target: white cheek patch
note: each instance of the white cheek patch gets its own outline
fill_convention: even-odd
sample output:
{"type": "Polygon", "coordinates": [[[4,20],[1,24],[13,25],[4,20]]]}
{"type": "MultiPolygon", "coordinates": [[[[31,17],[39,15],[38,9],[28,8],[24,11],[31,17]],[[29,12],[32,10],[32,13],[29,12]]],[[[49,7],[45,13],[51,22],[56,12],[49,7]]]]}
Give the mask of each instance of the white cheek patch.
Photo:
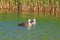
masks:
{"type": "Polygon", "coordinates": [[[28,21],[29,27],[28,25],[27,29],[30,30],[33,24],[34,27],[36,24],[36,19],[29,19],[28,21]]]}
{"type": "Polygon", "coordinates": [[[36,19],[33,19],[34,22],[31,23],[34,25],[36,24],[36,19]]]}

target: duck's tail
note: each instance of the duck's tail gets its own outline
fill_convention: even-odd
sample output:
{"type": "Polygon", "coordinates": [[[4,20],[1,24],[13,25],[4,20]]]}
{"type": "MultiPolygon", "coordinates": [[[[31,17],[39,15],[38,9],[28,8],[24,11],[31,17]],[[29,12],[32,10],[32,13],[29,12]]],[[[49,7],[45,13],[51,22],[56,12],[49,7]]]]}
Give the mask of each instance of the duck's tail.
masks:
{"type": "Polygon", "coordinates": [[[18,26],[21,26],[21,24],[18,24],[18,26]]]}

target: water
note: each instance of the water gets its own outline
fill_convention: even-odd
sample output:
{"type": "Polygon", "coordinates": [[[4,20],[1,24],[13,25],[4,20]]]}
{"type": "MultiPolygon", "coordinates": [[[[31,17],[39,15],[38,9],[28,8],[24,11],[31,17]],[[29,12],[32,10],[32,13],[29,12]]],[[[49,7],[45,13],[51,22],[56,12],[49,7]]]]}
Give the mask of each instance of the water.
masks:
{"type": "Polygon", "coordinates": [[[23,27],[18,27],[18,23],[20,23],[16,21],[14,22],[0,22],[0,40],[60,40],[60,24],[52,22],[48,23],[50,22],[43,23],[37,22],[36,26],[33,26],[29,31],[27,28],[23,27]]]}

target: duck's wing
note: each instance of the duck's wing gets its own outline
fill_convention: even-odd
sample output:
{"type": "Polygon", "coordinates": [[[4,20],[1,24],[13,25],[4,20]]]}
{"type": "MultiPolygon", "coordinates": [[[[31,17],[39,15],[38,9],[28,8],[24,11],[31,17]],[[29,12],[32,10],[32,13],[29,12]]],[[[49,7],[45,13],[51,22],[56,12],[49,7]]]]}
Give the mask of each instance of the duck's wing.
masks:
{"type": "Polygon", "coordinates": [[[26,24],[24,23],[19,23],[18,26],[24,26],[26,24]]]}

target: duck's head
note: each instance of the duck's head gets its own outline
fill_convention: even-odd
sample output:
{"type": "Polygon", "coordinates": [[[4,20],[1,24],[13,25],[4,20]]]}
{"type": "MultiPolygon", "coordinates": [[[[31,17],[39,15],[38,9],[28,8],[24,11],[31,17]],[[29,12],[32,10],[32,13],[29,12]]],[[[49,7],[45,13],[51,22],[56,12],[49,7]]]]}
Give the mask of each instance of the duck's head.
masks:
{"type": "Polygon", "coordinates": [[[35,25],[33,24],[36,24],[36,19],[30,19],[29,18],[28,23],[35,25]]]}
{"type": "Polygon", "coordinates": [[[32,26],[36,24],[36,19],[29,19],[28,22],[28,27],[26,28],[31,29],[32,26]]]}
{"type": "Polygon", "coordinates": [[[32,24],[35,25],[36,23],[36,19],[33,19],[32,24]]]}

